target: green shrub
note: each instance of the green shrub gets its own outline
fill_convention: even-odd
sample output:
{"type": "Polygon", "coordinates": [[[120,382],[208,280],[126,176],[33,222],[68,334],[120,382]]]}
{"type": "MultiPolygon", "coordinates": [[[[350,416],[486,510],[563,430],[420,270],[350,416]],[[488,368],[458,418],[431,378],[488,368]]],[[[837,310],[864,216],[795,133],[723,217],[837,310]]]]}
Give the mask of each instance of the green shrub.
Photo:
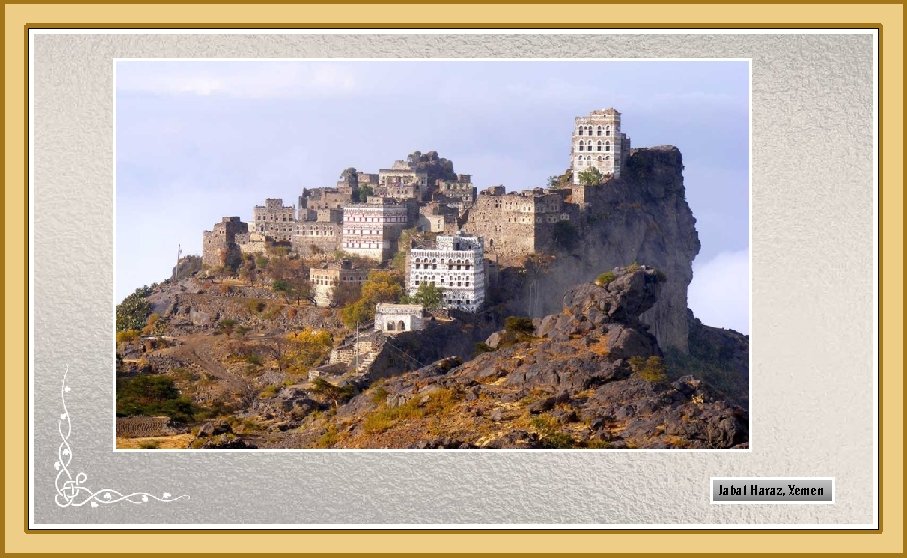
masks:
{"type": "Polygon", "coordinates": [[[172,379],[166,376],[145,376],[118,380],[116,399],[116,416],[150,416],[165,415],[178,422],[191,423],[202,409],[192,403],[189,399],[182,396],[174,384],[172,379]]]}
{"type": "Polygon", "coordinates": [[[602,287],[607,285],[614,280],[616,276],[613,271],[609,271],[601,274],[595,279],[595,284],[602,287]]]}
{"type": "Polygon", "coordinates": [[[272,384],[267,386],[260,392],[259,397],[263,399],[267,399],[275,397],[280,389],[280,385],[272,384]]]}
{"type": "Polygon", "coordinates": [[[539,436],[540,447],[554,449],[570,448],[575,446],[573,438],[567,433],[561,430],[559,421],[553,416],[547,413],[542,413],[535,416],[530,419],[530,425],[535,429],[539,436]]]}
{"type": "Polygon", "coordinates": [[[217,323],[216,328],[218,332],[226,333],[228,335],[232,333],[236,325],[236,321],[232,319],[222,319],[217,323]]]}
{"type": "Polygon", "coordinates": [[[640,356],[634,356],[628,360],[633,371],[646,381],[654,383],[665,381],[667,378],[666,368],[662,358],[657,356],[651,356],[645,359],[640,356]]]}
{"type": "Polygon", "coordinates": [[[317,448],[332,448],[339,440],[339,436],[336,428],[333,424],[329,424],[324,432],[315,442],[314,446],[317,448]]]}
{"type": "Polygon", "coordinates": [[[138,330],[130,329],[128,330],[118,331],[116,335],[116,339],[117,343],[126,343],[134,341],[139,337],[140,332],[138,330]]]}
{"type": "Polygon", "coordinates": [[[272,290],[275,292],[285,292],[283,293],[289,292],[290,288],[289,283],[285,280],[276,280],[272,282],[272,290]]]}
{"type": "Polygon", "coordinates": [[[247,310],[252,314],[258,314],[264,311],[268,304],[262,300],[252,299],[246,302],[246,306],[247,310]]]}
{"type": "Polygon", "coordinates": [[[533,324],[532,319],[527,317],[510,316],[505,319],[504,327],[506,331],[519,334],[530,334],[534,332],[535,328],[533,324]]]}
{"type": "Polygon", "coordinates": [[[116,331],[135,330],[141,330],[146,324],[147,319],[151,312],[151,306],[147,299],[153,289],[146,286],[138,289],[123,300],[116,308],[116,331]]]}
{"type": "Polygon", "coordinates": [[[388,392],[382,383],[374,387],[370,395],[372,402],[376,404],[380,404],[385,402],[388,394],[388,392]]]}

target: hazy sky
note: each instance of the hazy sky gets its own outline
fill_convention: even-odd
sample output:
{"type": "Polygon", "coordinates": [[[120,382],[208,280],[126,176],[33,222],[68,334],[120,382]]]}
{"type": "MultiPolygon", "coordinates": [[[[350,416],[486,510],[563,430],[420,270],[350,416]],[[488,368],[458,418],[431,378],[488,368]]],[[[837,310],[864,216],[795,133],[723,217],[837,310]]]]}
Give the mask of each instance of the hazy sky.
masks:
{"type": "Polygon", "coordinates": [[[344,167],[375,172],[412,152],[433,150],[453,161],[455,172],[470,174],[479,189],[497,183],[513,190],[545,185],[547,177],[568,168],[573,117],[611,106],[622,112],[622,129],[637,147],[672,144],[683,152],[687,198],[696,218],[702,249],[695,262],[689,305],[703,322],[748,333],[749,220],[748,197],[749,84],[747,62],[685,61],[426,61],[118,61],[116,88],[116,297],[118,301],[140,286],[168,278],[180,244],[184,254],[201,254],[202,233],[226,215],[251,220],[252,207],[268,197],[282,197],[287,204],[294,204],[303,187],[333,186],[344,167]]]}

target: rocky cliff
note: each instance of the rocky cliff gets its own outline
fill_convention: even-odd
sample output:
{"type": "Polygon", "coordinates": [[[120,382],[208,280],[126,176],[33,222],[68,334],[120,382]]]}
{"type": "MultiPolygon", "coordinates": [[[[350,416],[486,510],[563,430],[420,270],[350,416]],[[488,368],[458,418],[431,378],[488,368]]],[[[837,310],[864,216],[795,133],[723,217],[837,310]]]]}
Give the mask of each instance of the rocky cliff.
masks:
{"type": "Polygon", "coordinates": [[[633,150],[627,159],[620,178],[587,189],[586,207],[570,218],[577,226],[580,240],[569,248],[554,249],[552,260],[529,266],[525,273],[512,268],[510,278],[506,270],[502,273],[506,303],[511,313],[538,316],[557,311],[561,303],[560,294],[571,285],[593,279],[604,270],[636,262],[657,268],[667,276],[659,299],[642,317],[642,321],[650,326],[661,347],[688,353],[687,289],[692,279],[692,262],[700,248],[694,217],[685,197],[682,156],[675,146],[661,146],[633,150]]]}
{"type": "Polygon", "coordinates": [[[658,344],[639,317],[654,305],[666,283],[661,273],[642,265],[616,269],[595,284],[584,283],[567,290],[559,312],[537,320],[509,319],[505,328],[488,339],[488,351],[465,363],[454,357],[376,382],[335,410],[334,414],[310,417],[282,443],[285,447],[512,448],[746,448],[748,437],[747,410],[725,400],[701,380],[688,375],[672,381],[667,374],[658,344]]]}

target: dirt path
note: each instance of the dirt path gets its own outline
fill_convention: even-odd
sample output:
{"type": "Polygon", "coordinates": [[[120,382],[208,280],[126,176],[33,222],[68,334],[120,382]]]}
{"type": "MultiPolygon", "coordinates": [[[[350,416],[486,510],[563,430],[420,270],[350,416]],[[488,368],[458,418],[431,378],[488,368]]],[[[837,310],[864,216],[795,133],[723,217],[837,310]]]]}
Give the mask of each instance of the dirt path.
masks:
{"type": "Polygon", "coordinates": [[[234,394],[248,404],[254,399],[256,391],[254,385],[246,378],[230,371],[221,364],[216,356],[216,348],[212,345],[218,342],[207,335],[200,334],[180,337],[181,344],[173,350],[172,356],[194,363],[199,366],[208,374],[216,379],[221,389],[234,394]]]}

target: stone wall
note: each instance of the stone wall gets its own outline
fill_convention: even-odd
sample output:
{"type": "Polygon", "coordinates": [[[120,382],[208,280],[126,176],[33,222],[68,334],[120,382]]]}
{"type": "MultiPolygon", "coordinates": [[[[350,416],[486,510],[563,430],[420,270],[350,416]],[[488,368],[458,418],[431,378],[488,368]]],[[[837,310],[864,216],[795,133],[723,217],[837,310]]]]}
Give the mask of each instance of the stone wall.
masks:
{"type": "Polygon", "coordinates": [[[262,254],[266,253],[266,238],[262,233],[254,232],[244,233],[235,235],[235,241],[240,251],[244,254],[262,254]]]}
{"type": "Polygon", "coordinates": [[[296,223],[296,231],[292,238],[292,250],[296,253],[303,256],[309,256],[315,253],[332,253],[340,248],[342,231],[342,224],[335,222],[304,221],[296,223]]]}
{"type": "Polygon", "coordinates": [[[557,193],[532,191],[519,193],[491,194],[485,191],[478,198],[474,207],[468,210],[467,219],[463,226],[464,231],[483,237],[485,241],[485,249],[489,259],[505,262],[516,262],[526,256],[548,248],[553,228],[558,222],[569,220],[569,213],[563,202],[563,197],[557,193]]]}
{"type": "Polygon", "coordinates": [[[116,436],[128,438],[169,436],[181,433],[171,426],[171,419],[166,416],[157,416],[153,417],[143,416],[134,416],[130,417],[116,417],[116,436]]]}

